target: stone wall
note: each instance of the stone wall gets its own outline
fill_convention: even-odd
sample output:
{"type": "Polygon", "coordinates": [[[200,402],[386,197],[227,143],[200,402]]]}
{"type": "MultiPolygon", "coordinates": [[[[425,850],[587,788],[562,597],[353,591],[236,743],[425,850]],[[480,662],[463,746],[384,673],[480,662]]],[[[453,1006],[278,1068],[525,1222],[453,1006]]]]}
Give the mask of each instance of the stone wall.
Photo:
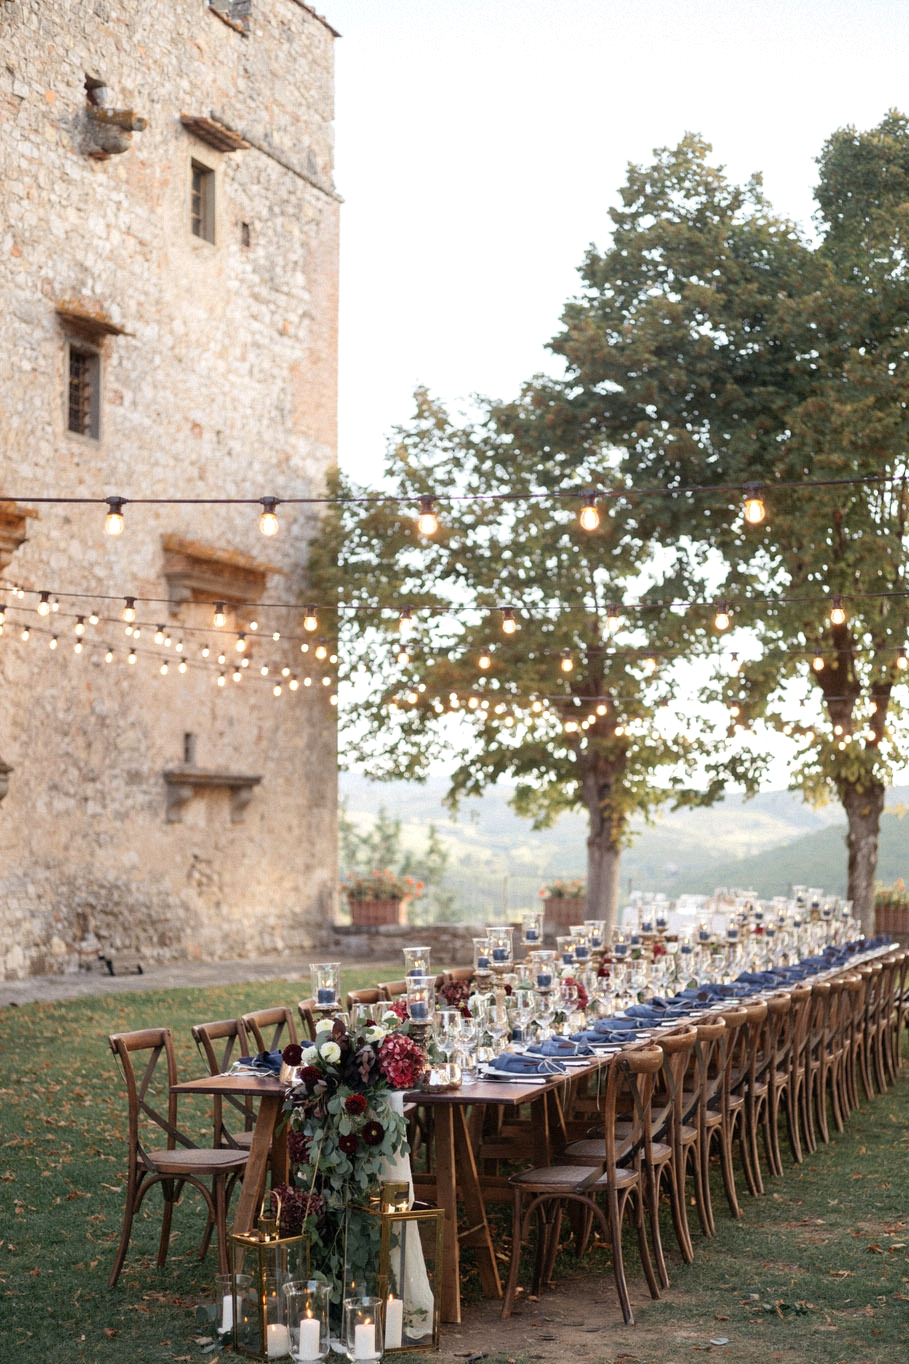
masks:
{"type": "Polygon", "coordinates": [[[232,957],[324,943],[336,901],[336,784],[332,663],[313,658],[318,637],[302,630],[306,551],[318,507],[279,504],[280,533],[268,541],[258,532],[258,497],[318,498],[335,457],[338,198],[332,184],[333,40],[331,28],[298,0],[252,0],[247,26],[197,0],[53,0],[0,0],[0,300],[5,362],[0,368],[0,497],[22,535],[0,541],[0,600],[6,607],[0,648],[0,762],[13,768],[0,807],[0,979],[71,968],[95,944],[148,959],[232,957]],[[68,430],[68,344],[100,354],[100,431],[97,439],[68,430]],[[192,163],[214,173],[214,243],[191,232],[192,163]],[[124,533],[104,534],[105,496],[126,497],[124,533]],[[178,589],[164,576],[177,544],[193,570],[178,589]],[[140,639],[126,636],[121,614],[126,596],[136,597],[140,639]],[[221,631],[212,628],[212,598],[238,602],[221,631]],[[35,614],[41,590],[60,603],[47,618],[35,614]],[[188,505],[191,499],[250,499],[251,505],[188,505]],[[250,641],[245,669],[233,645],[242,629],[250,641]],[[74,628],[95,611],[77,654],[74,628]],[[170,644],[154,642],[160,624],[170,644]]]}

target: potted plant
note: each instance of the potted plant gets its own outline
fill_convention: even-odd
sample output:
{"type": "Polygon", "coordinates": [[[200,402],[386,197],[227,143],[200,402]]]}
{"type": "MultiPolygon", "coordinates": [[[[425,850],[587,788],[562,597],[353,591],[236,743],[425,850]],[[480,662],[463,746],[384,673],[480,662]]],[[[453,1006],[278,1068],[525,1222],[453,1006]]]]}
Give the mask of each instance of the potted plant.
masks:
{"type": "Polygon", "coordinates": [[[407,901],[422,896],[423,884],[412,877],[400,875],[387,869],[381,869],[368,872],[353,872],[346,875],[341,882],[342,893],[346,896],[353,924],[360,926],[375,926],[383,924],[402,924],[406,922],[405,912],[407,901]]]}
{"type": "Polygon", "coordinates": [[[909,934],[909,893],[903,880],[900,876],[891,887],[877,886],[875,894],[875,932],[905,935],[909,934]]]}
{"type": "Polygon", "coordinates": [[[544,917],[546,925],[553,929],[562,930],[568,929],[573,925],[583,922],[586,916],[586,883],[583,879],[563,880],[559,879],[548,883],[539,892],[544,901],[544,917]]]}

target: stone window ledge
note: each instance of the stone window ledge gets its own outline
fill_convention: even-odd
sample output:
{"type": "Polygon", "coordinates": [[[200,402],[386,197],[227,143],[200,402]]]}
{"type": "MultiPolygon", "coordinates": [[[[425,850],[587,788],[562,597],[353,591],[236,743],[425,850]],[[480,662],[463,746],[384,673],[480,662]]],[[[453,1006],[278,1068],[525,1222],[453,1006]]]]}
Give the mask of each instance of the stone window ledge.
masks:
{"type": "Polygon", "coordinates": [[[244,822],[246,808],[251,801],[254,789],[262,780],[262,776],[219,772],[187,766],[165,770],[163,776],[166,786],[166,823],[182,823],[183,808],[197,792],[215,789],[225,789],[231,791],[230,814],[231,823],[240,824],[244,822]]]}

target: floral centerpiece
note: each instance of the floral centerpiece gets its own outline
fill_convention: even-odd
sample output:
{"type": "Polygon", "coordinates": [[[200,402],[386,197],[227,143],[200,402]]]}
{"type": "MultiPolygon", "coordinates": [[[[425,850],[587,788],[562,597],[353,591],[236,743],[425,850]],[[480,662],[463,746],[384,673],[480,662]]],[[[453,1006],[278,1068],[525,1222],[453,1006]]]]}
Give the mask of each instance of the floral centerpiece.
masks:
{"type": "Polygon", "coordinates": [[[314,1044],[308,1046],[290,1045],[283,1050],[283,1060],[298,1072],[286,1092],[284,1108],[289,1120],[288,1147],[293,1183],[282,1194],[282,1233],[304,1230],[310,1238],[311,1267],[331,1284],[333,1304],[340,1306],[346,1281],[363,1283],[376,1268],[378,1220],[355,1212],[378,1192],[395,1158],[409,1154],[401,1093],[417,1086],[426,1067],[426,1056],[394,1014],[386,1016],[386,1025],[370,1025],[351,1035],[340,1020],[320,1019],[314,1044]]]}

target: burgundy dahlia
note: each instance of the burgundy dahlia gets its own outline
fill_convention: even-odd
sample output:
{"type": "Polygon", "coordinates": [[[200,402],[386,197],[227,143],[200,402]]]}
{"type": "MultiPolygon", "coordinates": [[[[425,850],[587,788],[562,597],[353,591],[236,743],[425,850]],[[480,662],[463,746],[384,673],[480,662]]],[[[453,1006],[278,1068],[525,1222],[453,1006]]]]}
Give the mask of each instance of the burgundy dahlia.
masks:
{"type": "Polygon", "coordinates": [[[369,1120],[363,1126],[360,1134],[364,1142],[367,1146],[372,1147],[380,1145],[385,1135],[385,1130],[379,1122],[375,1120],[369,1120]]]}
{"type": "Polygon", "coordinates": [[[282,1059],[285,1064],[292,1067],[300,1066],[302,1059],[302,1047],[297,1043],[290,1043],[282,1050],[282,1059]]]}
{"type": "Polygon", "coordinates": [[[353,1116],[361,1116],[366,1110],[367,1106],[367,1102],[365,1098],[362,1094],[356,1093],[350,1095],[345,1102],[345,1109],[347,1113],[353,1116]]]}
{"type": "Polygon", "coordinates": [[[359,1139],[356,1133],[351,1133],[340,1136],[338,1142],[339,1147],[342,1152],[349,1157],[355,1156],[359,1143],[359,1139]]]}

